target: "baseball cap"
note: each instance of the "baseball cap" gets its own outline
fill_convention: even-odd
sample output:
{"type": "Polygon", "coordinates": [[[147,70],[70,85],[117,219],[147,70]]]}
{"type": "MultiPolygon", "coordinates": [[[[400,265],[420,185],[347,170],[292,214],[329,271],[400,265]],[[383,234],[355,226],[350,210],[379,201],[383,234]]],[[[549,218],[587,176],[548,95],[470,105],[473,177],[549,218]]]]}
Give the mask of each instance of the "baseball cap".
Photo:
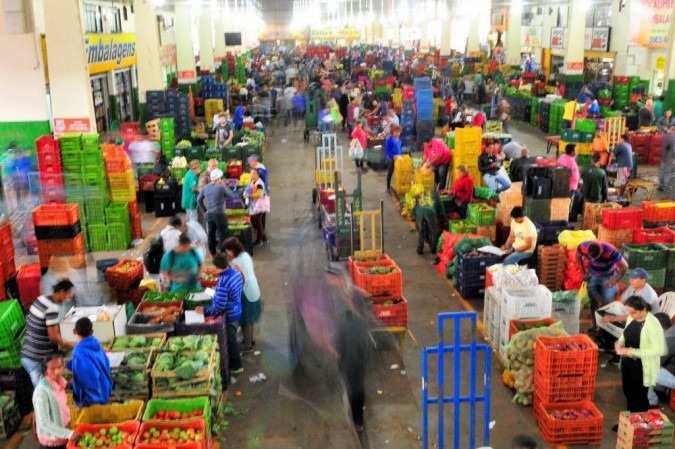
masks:
{"type": "Polygon", "coordinates": [[[641,268],[635,268],[631,273],[629,277],[632,279],[636,279],[638,278],[647,280],[649,279],[649,275],[645,269],[641,268]]]}
{"type": "Polygon", "coordinates": [[[210,176],[211,181],[214,181],[223,177],[223,171],[219,169],[213,169],[215,170],[211,171],[210,176]]]}

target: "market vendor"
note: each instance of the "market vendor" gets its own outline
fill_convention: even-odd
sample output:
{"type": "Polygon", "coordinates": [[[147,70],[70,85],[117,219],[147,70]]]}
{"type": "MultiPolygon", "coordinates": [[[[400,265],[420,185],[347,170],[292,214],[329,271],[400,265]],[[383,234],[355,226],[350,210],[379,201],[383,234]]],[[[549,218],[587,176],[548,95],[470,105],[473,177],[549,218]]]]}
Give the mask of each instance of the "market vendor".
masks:
{"type": "Polygon", "coordinates": [[[498,193],[502,191],[507,190],[511,187],[511,182],[504,168],[501,166],[502,158],[499,154],[499,150],[492,141],[488,141],[485,147],[485,151],[478,157],[478,166],[479,170],[483,175],[483,179],[490,189],[498,193]]]}
{"type": "Polygon", "coordinates": [[[581,271],[582,279],[586,280],[588,293],[591,300],[591,312],[592,326],[589,332],[597,332],[598,329],[595,316],[596,310],[612,302],[618,290],[618,284],[628,269],[628,265],[619,250],[611,244],[598,240],[591,240],[578,245],[576,253],[577,263],[581,271]],[[586,268],[584,261],[588,261],[588,268],[586,268]]]}
{"type": "Polygon", "coordinates": [[[606,166],[608,161],[608,157],[609,145],[608,141],[604,134],[602,126],[596,129],[594,138],[592,142],[592,151],[595,153],[599,153],[601,157],[600,162],[600,166],[606,166]]]}
{"type": "Polygon", "coordinates": [[[473,200],[474,188],[474,183],[466,165],[461,164],[457,167],[458,177],[454,182],[452,188],[452,192],[455,202],[458,206],[460,218],[466,219],[467,216],[468,206],[473,200]]]}
{"type": "Polygon", "coordinates": [[[179,238],[178,245],[172,250],[164,254],[161,260],[160,266],[160,270],[162,278],[170,283],[170,290],[175,291],[180,290],[197,291],[201,288],[200,279],[203,269],[204,260],[200,252],[193,248],[191,240],[186,233],[182,233],[179,238]]]}
{"type": "Polygon", "coordinates": [[[449,166],[452,159],[452,153],[446,144],[438,138],[434,138],[430,135],[426,135],[423,140],[423,154],[421,168],[426,168],[431,169],[434,173],[434,183],[437,187],[437,190],[445,190],[447,182],[447,178],[449,166]]]}
{"type": "Polygon", "coordinates": [[[607,201],[608,193],[608,182],[606,172],[601,167],[602,156],[600,152],[594,152],[591,158],[591,165],[583,167],[580,172],[580,176],[582,181],[580,191],[583,198],[584,202],[597,203],[602,203],[607,201]]]}
{"type": "MultiPolygon", "coordinates": [[[[621,295],[623,301],[632,296],[639,296],[647,303],[652,313],[657,313],[659,309],[659,301],[658,296],[654,289],[648,284],[649,274],[644,268],[635,268],[629,276],[629,285],[621,295]]],[[[616,323],[619,322],[625,322],[628,317],[627,312],[626,314],[610,316],[603,316],[603,321],[616,323]]]]}
{"type": "Polygon", "coordinates": [[[511,211],[510,215],[512,219],[511,223],[510,232],[506,242],[502,247],[506,256],[503,261],[503,265],[518,264],[531,258],[536,248],[538,235],[536,227],[529,218],[525,216],[522,206],[516,206],[511,211]]]}

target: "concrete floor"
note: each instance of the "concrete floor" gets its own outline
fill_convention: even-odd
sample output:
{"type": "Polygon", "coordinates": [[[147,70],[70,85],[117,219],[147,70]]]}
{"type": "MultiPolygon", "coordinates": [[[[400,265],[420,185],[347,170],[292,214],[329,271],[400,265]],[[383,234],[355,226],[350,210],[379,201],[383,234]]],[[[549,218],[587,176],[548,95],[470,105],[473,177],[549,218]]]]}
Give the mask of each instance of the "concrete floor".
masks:
{"type": "MultiPolygon", "coordinates": [[[[288,355],[288,320],[287,305],[293,276],[317,267],[325,260],[324,244],[311,200],[314,164],[314,145],[302,142],[303,121],[286,127],[271,126],[269,151],[265,161],[271,180],[272,211],[267,221],[270,244],[255,249],[254,260],[264,302],[264,312],[256,340],[258,353],[244,355],[245,371],[229,389],[229,399],[243,415],[230,418],[230,428],[220,436],[221,448],[252,448],[278,449],[301,448],[421,448],[421,347],[437,346],[436,317],[440,313],[475,309],[482,316],[483,300],[464,301],[458,298],[446,280],[435,271],[432,254],[416,255],[416,235],[385,192],[385,173],[370,171],[363,177],[364,209],[378,209],[380,199],[384,199],[384,248],[404,272],[404,295],[409,302],[409,326],[420,346],[414,349],[408,339],[401,359],[392,341],[381,341],[367,378],[365,431],[357,437],[347,413],[341,389],[332,370],[293,371],[288,355]],[[252,383],[248,377],[264,372],[267,381],[252,383]]],[[[510,403],[514,392],[501,384],[502,367],[494,355],[490,369],[492,406],[490,416],[495,425],[489,433],[492,448],[508,448],[512,437],[519,432],[529,434],[541,441],[532,410],[510,403]]],[[[618,370],[611,365],[604,367],[609,357],[601,352],[595,402],[605,416],[602,448],[615,447],[615,434],[610,430],[618,413],[625,405],[618,370]]],[[[512,129],[513,139],[526,143],[533,154],[544,154],[546,146],[541,133],[524,124],[513,124],[512,129]]],[[[148,236],[159,232],[166,222],[147,215],[143,218],[144,234],[148,236]]],[[[356,174],[344,150],[346,171],[343,184],[350,192],[355,186],[356,174]]],[[[453,410],[447,405],[445,420],[446,448],[451,446],[453,431],[453,410]]],[[[468,405],[463,405],[461,416],[462,449],[467,447],[468,405]]],[[[139,257],[143,246],[132,250],[114,253],[114,257],[139,257]]],[[[29,435],[19,447],[26,449],[36,447],[35,441],[29,435]]],[[[465,363],[461,368],[463,382],[467,381],[469,373],[465,363]]],[[[463,328],[462,339],[467,343],[473,334],[463,328]]],[[[88,279],[95,280],[95,270],[90,262],[88,279]]],[[[480,447],[482,429],[479,423],[476,441],[480,447]]],[[[450,372],[446,379],[446,390],[453,380],[450,372]]],[[[342,133],[339,142],[346,147],[348,142],[342,133]]],[[[111,254],[93,254],[98,260],[111,254]]],[[[475,333],[477,341],[484,343],[482,335],[475,333]]],[[[581,318],[588,320],[588,311],[584,311],[581,318]]],[[[446,357],[449,372],[453,362],[446,357]]],[[[432,429],[429,441],[436,440],[432,429]]],[[[432,414],[429,421],[436,422],[436,416],[432,414]]],[[[477,408],[479,418],[482,411],[480,404],[477,408]]]]}

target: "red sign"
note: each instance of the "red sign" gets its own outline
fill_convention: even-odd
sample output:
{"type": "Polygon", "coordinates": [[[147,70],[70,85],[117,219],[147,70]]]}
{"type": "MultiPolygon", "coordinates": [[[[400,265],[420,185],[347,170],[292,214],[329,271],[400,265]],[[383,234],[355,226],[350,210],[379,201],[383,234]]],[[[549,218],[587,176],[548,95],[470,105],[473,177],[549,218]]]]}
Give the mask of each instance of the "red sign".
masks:
{"type": "Polygon", "coordinates": [[[54,135],[59,136],[65,133],[88,133],[92,132],[91,127],[90,120],[87,118],[54,118],[54,135]]]}
{"type": "Polygon", "coordinates": [[[196,72],[193,70],[186,70],[182,71],[178,71],[178,79],[181,80],[183,79],[188,80],[192,80],[196,79],[196,72]]]}
{"type": "Polygon", "coordinates": [[[583,62],[568,62],[567,65],[567,70],[569,71],[573,70],[577,70],[581,71],[583,68],[583,62]]]}

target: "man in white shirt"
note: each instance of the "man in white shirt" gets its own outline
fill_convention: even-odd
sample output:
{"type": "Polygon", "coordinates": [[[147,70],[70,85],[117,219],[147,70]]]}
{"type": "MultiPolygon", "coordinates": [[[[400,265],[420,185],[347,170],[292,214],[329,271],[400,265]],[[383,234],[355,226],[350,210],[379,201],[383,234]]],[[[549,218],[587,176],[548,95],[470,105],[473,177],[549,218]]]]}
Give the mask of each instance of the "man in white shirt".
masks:
{"type": "Polygon", "coordinates": [[[502,147],[502,151],[505,156],[510,160],[514,160],[521,157],[522,150],[527,148],[526,146],[519,143],[515,141],[511,141],[506,144],[502,147]]]}
{"type": "Polygon", "coordinates": [[[177,216],[173,216],[170,220],[168,225],[160,232],[160,236],[162,237],[164,249],[164,252],[167,253],[175,248],[179,243],[179,238],[185,229],[182,219],[177,216]]]}

